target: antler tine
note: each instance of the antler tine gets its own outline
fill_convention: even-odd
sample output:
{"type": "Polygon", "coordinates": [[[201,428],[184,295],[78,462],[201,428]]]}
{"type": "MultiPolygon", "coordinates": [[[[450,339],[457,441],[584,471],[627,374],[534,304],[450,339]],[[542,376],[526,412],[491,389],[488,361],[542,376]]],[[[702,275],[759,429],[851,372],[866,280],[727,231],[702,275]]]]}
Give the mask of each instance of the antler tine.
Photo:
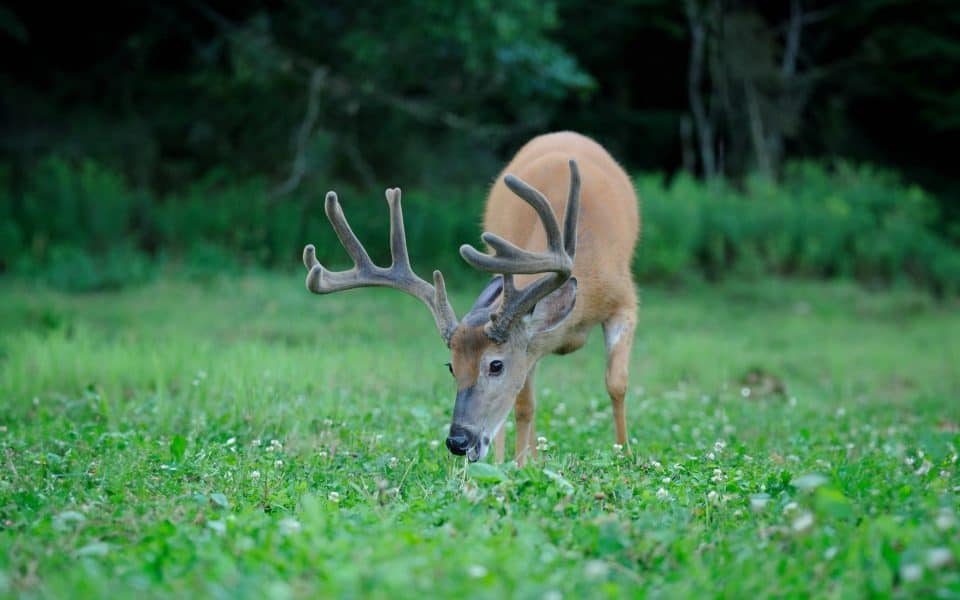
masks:
{"type": "Polygon", "coordinates": [[[415,289],[411,293],[418,297],[428,305],[445,340],[449,339],[457,325],[456,316],[448,299],[442,274],[438,269],[433,272],[434,285],[431,286],[414,274],[410,264],[406,240],[401,199],[402,195],[400,188],[387,189],[385,193],[391,214],[391,252],[392,262],[390,270],[394,277],[415,289]]]}
{"type": "Polygon", "coordinates": [[[568,195],[568,201],[565,209],[564,220],[564,248],[566,253],[570,258],[572,263],[575,256],[576,246],[577,229],[580,209],[580,192],[581,182],[579,170],[576,160],[570,159],[568,163],[570,171],[570,183],[568,195]]]}
{"type": "Polygon", "coordinates": [[[389,206],[391,218],[390,227],[391,254],[392,258],[391,270],[398,269],[413,273],[410,267],[405,235],[405,229],[402,210],[401,199],[401,190],[398,188],[388,189],[384,192],[389,206]]]}
{"type": "Polygon", "coordinates": [[[326,197],[325,212],[343,246],[354,262],[354,268],[347,271],[332,272],[324,268],[317,260],[315,247],[311,244],[304,247],[303,260],[309,272],[306,279],[306,286],[312,293],[325,294],[354,288],[371,286],[396,288],[418,298],[429,308],[444,340],[448,342],[457,326],[456,316],[448,299],[442,274],[438,271],[433,272],[434,286],[415,275],[411,268],[406,244],[401,202],[400,188],[391,188],[385,192],[391,215],[391,248],[392,264],[388,269],[375,265],[347,222],[335,193],[330,191],[326,197]]]}
{"type": "Polygon", "coordinates": [[[538,213],[546,234],[548,248],[546,252],[533,252],[523,249],[492,233],[486,231],[481,237],[494,252],[493,256],[481,253],[469,245],[461,245],[461,255],[469,264],[482,271],[501,273],[504,279],[503,298],[500,308],[486,328],[487,334],[496,341],[505,341],[509,329],[516,320],[531,310],[539,300],[560,287],[571,276],[575,253],[580,194],[580,177],[577,162],[571,158],[569,162],[570,174],[570,184],[562,234],[551,206],[543,194],[513,175],[506,175],[503,182],[538,213]],[[550,273],[520,290],[514,286],[513,274],[550,273]]]}
{"type": "Polygon", "coordinates": [[[555,252],[561,249],[560,241],[561,237],[559,226],[551,206],[543,194],[522,180],[511,174],[507,174],[504,178],[504,182],[508,188],[525,201],[537,212],[544,226],[546,233],[548,248],[555,252]]]}
{"type": "Polygon", "coordinates": [[[357,268],[362,271],[371,270],[374,266],[364,247],[353,232],[344,215],[335,192],[329,191],[325,199],[325,212],[341,243],[353,260],[357,268]]]}

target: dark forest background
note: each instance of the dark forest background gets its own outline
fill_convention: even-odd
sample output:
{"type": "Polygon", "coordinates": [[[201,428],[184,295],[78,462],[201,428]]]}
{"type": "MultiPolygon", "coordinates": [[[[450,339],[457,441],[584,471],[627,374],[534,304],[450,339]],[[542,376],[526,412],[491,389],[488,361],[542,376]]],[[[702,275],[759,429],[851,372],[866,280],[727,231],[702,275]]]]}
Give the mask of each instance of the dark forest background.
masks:
{"type": "Polygon", "coordinates": [[[345,209],[365,236],[384,236],[386,222],[379,194],[390,184],[405,187],[412,253],[454,268],[456,245],[475,239],[484,189],[508,157],[533,135],[556,129],[574,129],[597,138],[637,177],[646,223],[645,249],[638,256],[638,276],[667,279],[745,275],[851,276],[869,282],[915,281],[943,292],[960,286],[960,176],[954,165],[960,132],[960,4],[950,0],[773,1],[635,0],[602,5],[576,0],[350,2],[186,2],[101,5],[36,3],[0,5],[0,98],[1,270],[62,280],[65,258],[84,275],[68,276],[79,290],[109,287],[147,278],[158,263],[214,271],[226,264],[290,265],[305,241],[321,241],[321,260],[343,261],[321,217],[321,194],[332,186],[344,191],[345,209]]]}

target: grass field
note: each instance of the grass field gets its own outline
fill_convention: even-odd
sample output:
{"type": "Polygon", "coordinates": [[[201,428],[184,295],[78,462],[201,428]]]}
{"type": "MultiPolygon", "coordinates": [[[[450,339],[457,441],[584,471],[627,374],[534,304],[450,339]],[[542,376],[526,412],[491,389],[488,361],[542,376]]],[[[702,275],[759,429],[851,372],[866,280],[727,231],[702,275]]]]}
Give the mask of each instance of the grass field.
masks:
{"type": "MultiPolygon", "coordinates": [[[[464,464],[442,447],[455,395],[445,352],[427,312],[414,300],[380,289],[316,298],[304,291],[300,274],[241,277],[199,284],[164,282],[118,294],[71,296],[6,283],[0,297],[0,594],[21,597],[373,597],[523,598],[823,596],[960,597],[960,310],[909,291],[870,292],[851,285],[771,282],[673,290],[644,289],[628,405],[632,454],[613,449],[612,417],[603,384],[603,351],[599,333],[576,355],[547,358],[538,374],[541,459],[525,467],[464,464]]],[[[461,311],[471,299],[466,294],[453,299],[461,311]]]]}

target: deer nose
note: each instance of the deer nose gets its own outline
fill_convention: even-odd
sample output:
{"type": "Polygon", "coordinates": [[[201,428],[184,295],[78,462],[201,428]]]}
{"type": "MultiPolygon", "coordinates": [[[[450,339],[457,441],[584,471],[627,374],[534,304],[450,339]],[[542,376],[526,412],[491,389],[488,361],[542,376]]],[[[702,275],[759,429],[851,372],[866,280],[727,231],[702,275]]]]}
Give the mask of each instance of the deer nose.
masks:
{"type": "Polygon", "coordinates": [[[468,450],[476,445],[477,441],[477,435],[469,430],[459,425],[451,425],[449,436],[446,440],[446,447],[455,455],[464,455],[468,450]]]}

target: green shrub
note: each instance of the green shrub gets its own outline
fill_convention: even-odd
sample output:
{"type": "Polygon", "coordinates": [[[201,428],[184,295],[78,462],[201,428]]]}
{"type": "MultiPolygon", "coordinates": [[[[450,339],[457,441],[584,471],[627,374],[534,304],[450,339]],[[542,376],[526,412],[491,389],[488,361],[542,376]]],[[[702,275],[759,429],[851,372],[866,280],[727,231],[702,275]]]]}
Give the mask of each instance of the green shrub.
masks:
{"type": "Polygon", "coordinates": [[[84,248],[58,243],[49,248],[47,261],[33,269],[39,277],[52,287],[71,292],[81,292],[118,289],[143,283],[151,277],[155,269],[155,264],[143,253],[131,247],[120,245],[110,248],[100,254],[94,254],[84,248]]]}
{"type": "Polygon", "coordinates": [[[789,276],[854,278],[869,283],[889,283],[905,279],[947,294],[960,290],[960,251],[933,233],[938,216],[935,200],[918,187],[903,184],[894,174],[871,167],[839,162],[829,168],[817,162],[799,162],[788,166],[781,183],[751,177],[740,191],[723,182],[703,183],[681,174],[666,184],[660,176],[638,176],[637,187],[643,208],[644,231],[642,244],[638,247],[635,269],[641,279],[681,280],[694,274],[714,278],[732,275],[752,277],[768,274],[789,276]]]}
{"type": "MultiPolygon", "coordinates": [[[[661,174],[640,175],[635,181],[642,206],[643,233],[633,268],[640,281],[683,281],[693,278],[755,278],[770,275],[821,278],[854,278],[870,284],[909,282],[943,293],[960,293],[960,251],[935,233],[938,217],[935,200],[918,187],[905,184],[889,171],[843,163],[796,162],[787,167],[781,182],[749,177],[738,188],[725,181],[705,183],[681,173],[668,182],[661,174]]],[[[254,177],[238,178],[225,171],[214,172],[181,191],[161,197],[131,188],[121,175],[90,161],[72,163],[55,157],[40,161],[27,179],[29,187],[17,198],[5,186],[0,209],[0,269],[39,277],[62,288],[76,291],[114,288],[147,280],[160,261],[200,279],[254,266],[296,268],[304,243],[315,243],[320,261],[334,269],[348,267],[350,262],[324,215],[325,189],[307,181],[290,196],[272,196],[267,179],[254,177]]],[[[404,206],[409,255],[423,277],[439,267],[455,278],[469,271],[456,252],[462,243],[478,243],[485,191],[480,188],[462,190],[406,190],[404,206]]],[[[389,211],[382,192],[345,186],[337,188],[345,215],[376,263],[389,264],[389,211]]],[[[0,182],[7,180],[0,168],[0,182]]]]}

